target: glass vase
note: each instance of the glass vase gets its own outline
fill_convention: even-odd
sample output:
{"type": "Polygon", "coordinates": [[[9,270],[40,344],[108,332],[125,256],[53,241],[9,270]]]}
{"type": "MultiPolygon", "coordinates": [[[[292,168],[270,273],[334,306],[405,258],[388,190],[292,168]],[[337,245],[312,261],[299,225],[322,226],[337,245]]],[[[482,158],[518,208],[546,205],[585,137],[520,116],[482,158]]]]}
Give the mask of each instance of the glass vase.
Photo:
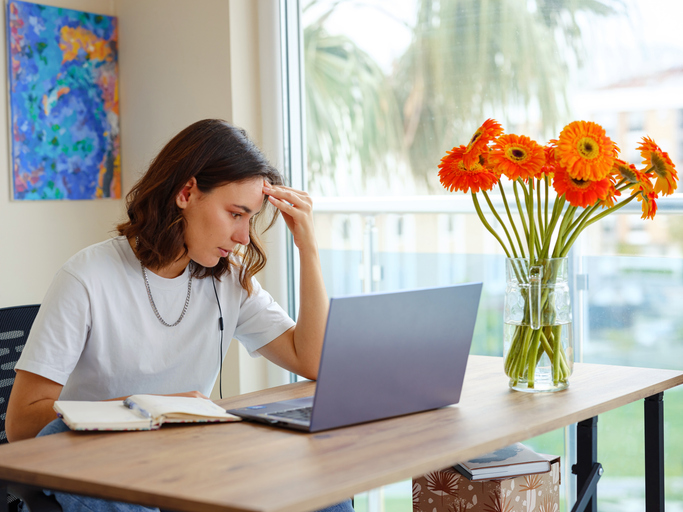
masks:
{"type": "Polygon", "coordinates": [[[573,366],[573,346],[572,317],[568,273],[568,258],[553,258],[535,261],[532,266],[526,258],[507,258],[506,263],[506,289],[504,315],[504,357],[505,371],[512,389],[527,392],[552,392],[567,389],[573,366]]]}

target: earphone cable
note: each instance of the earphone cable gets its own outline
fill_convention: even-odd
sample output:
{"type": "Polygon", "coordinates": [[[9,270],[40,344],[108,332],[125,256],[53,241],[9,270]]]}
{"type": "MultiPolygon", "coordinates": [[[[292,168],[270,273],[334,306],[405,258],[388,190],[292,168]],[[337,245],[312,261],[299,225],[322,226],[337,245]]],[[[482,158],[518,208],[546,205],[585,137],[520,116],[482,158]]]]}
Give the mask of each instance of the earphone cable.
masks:
{"type": "Polygon", "coordinates": [[[219,317],[220,343],[219,368],[219,395],[222,400],[222,374],[223,352],[223,332],[224,328],[223,321],[222,310],[218,296],[213,273],[212,269],[212,282],[215,295],[219,311],[219,317]]]}

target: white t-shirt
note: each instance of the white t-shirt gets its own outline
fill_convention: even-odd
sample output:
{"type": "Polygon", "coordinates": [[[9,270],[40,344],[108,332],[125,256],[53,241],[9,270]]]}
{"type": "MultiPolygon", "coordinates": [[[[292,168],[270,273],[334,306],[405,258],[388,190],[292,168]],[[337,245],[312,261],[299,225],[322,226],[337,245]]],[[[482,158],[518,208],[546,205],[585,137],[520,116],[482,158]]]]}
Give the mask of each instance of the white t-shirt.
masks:
{"type": "MultiPolygon", "coordinates": [[[[37,374],[63,385],[60,400],[101,400],[138,393],[165,394],[197,390],[208,396],[217,378],[220,364],[232,337],[237,338],[255,358],[256,351],[295,325],[291,319],[254,278],[251,297],[239,284],[238,273],[234,271],[215,281],[224,321],[223,354],[220,354],[219,312],[211,278],[192,280],[191,298],[184,318],[176,327],[168,327],[161,324],[152,310],[139,263],[125,237],[118,237],[84,249],[71,258],[58,272],[44,299],[16,368],[37,374]]],[[[189,266],[181,276],[171,279],[163,278],[148,270],[147,274],[153,298],[161,317],[170,325],[177,320],[185,304],[189,274],[189,266]]]]}

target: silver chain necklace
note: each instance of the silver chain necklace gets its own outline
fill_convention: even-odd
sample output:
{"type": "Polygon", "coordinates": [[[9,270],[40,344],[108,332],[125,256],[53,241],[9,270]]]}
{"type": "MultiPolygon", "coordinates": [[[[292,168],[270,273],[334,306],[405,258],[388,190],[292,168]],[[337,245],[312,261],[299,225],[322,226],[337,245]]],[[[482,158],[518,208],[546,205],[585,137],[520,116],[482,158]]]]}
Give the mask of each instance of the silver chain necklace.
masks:
{"type": "Polygon", "coordinates": [[[189,276],[187,295],[184,306],[179,318],[172,324],[167,323],[161,316],[155,304],[151,291],[145,267],[141,261],[141,268],[145,283],[148,296],[152,309],[160,323],[167,327],[175,327],[181,322],[185,315],[189,305],[191,295],[192,275],[190,271],[190,278],[189,276]]]}

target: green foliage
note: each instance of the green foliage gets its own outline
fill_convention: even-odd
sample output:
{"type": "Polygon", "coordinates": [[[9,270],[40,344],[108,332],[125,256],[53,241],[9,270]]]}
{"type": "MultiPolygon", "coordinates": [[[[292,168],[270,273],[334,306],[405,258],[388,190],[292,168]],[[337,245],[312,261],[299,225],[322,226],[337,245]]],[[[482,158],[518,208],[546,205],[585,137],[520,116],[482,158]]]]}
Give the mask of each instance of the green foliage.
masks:
{"type": "MultiPolygon", "coordinates": [[[[572,57],[580,61],[581,35],[575,18],[578,11],[589,10],[599,15],[613,11],[600,1],[550,0],[538,2],[535,13],[519,0],[420,0],[415,40],[402,59],[394,82],[400,103],[411,106],[402,110],[406,115],[402,125],[420,127],[408,137],[413,173],[430,175],[434,173],[434,165],[452,146],[466,142],[479,124],[494,112],[507,112],[521,108],[527,111],[537,105],[541,115],[541,124],[547,135],[558,132],[568,113],[565,89],[568,79],[567,61],[572,57]]],[[[514,126],[511,119],[499,119],[505,126],[514,126]]]]}
{"type": "Polygon", "coordinates": [[[372,169],[371,174],[379,174],[392,171],[387,164],[387,155],[401,151],[398,107],[393,93],[382,71],[372,58],[360,49],[347,36],[331,36],[324,30],[324,22],[333,10],[334,6],[318,20],[304,29],[304,51],[306,102],[307,147],[311,189],[329,193],[333,192],[334,174],[338,165],[369,165],[372,169]]]}
{"type": "MultiPolygon", "coordinates": [[[[331,36],[324,29],[325,22],[340,1],[332,2],[325,13],[304,29],[308,157],[311,190],[326,193],[339,164],[360,166],[363,178],[390,173],[392,162],[399,160],[409,165],[414,176],[431,188],[436,186],[435,165],[449,148],[466,141],[480,123],[494,112],[539,108],[543,129],[549,134],[557,132],[568,113],[565,89],[568,79],[568,62],[573,59],[579,64],[582,57],[582,36],[576,15],[583,10],[601,16],[614,13],[620,2],[605,0],[537,0],[533,9],[528,2],[517,0],[418,0],[416,25],[411,43],[391,76],[386,76],[374,61],[345,36],[331,36]]],[[[510,119],[500,119],[508,126],[513,126],[510,119]]],[[[306,9],[322,1],[312,0],[306,9]]]]}

